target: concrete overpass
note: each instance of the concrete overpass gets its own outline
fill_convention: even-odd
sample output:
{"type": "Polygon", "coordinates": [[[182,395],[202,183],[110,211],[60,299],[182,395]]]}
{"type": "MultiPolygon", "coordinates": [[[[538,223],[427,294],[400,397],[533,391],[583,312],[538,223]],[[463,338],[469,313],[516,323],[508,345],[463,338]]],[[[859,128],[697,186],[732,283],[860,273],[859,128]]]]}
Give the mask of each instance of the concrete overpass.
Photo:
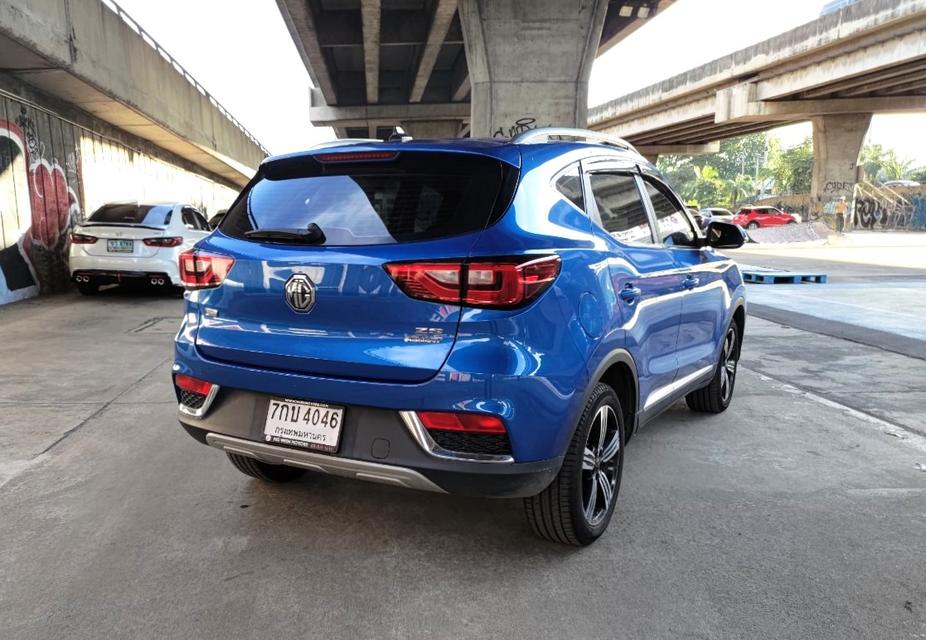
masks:
{"type": "Polygon", "coordinates": [[[0,0],[0,72],[5,73],[134,135],[147,140],[236,185],[244,185],[267,152],[262,145],[138,24],[111,0],[27,0],[0,0]]]}
{"type": "Polygon", "coordinates": [[[276,0],[315,86],[309,119],[317,126],[333,126],[340,137],[385,137],[395,125],[402,124],[416,137],[453,137],[470,132],[475,136],[510,135],[525,127],[540,125],[585,126],[588,76],[594,56],[614,45],[675,0],[508,0],[501,2],[486,0],[276,0]]]}
{"type": "Polygon", "coordinates": [[[863,0],[783,34],[590,110],[590,127],[622,136],[651,153],[696,153],[716,150],[717,140],[811,119],[814,129],[815,161],[813,195],[820,205],[838,196],[852,197],[857,178],[857,158],[873,112],[926,111],[926,0],[863,0]]]}

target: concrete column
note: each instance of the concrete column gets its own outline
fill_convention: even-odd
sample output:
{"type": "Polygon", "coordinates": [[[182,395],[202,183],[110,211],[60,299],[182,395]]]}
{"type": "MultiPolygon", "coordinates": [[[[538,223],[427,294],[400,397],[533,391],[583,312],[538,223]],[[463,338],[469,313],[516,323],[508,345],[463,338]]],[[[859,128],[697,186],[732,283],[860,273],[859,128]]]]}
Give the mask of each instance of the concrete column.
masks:
{"type": "Polygon", "coordinates": [[[588,85],[592,64],[598,47],[608,3],[604,0],[459,0],[458,8],[463,32],[470,75],[473,137],[510,137],[526,129],[549,126],[586,127],[588,85]]]}
{"type": "Polygon", "coordinates": [[[850,206],[845,223],[849,226],[853,208],[852,203],[858,176],[857,168],[860,151],[871,120],[871,114],[824,115],[813,119],[813,136],[814,160],[811,197],[816,213],[825,215],[827,221],[834,221],[834,207],[840,197],[844,197],[850,206]]]}
{"type": "Polygon", "coordinates": [[[463,122],[455,120],[411,120],[400,123],[407,133],[416,139],[435,139],[458,138],[463,122]]]}

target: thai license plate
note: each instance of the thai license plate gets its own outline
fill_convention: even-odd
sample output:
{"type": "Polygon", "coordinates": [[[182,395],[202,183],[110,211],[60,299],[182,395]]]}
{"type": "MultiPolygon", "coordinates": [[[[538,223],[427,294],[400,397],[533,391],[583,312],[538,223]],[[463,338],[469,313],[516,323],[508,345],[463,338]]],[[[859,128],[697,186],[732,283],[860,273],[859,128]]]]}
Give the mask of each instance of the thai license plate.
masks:
{"type": "Polygon", "coordinates": [[[345,408],[316,402],[271,398],[264,427],[264,435],[267,442],[330,452],[337,452],[345,408]]]}
{"type": "Polygon", "coordinates": [[[107,241],[107,251],[114,253],[132,253],[134,250],[134,240],[115,239],[111,239],[107,241]]]}

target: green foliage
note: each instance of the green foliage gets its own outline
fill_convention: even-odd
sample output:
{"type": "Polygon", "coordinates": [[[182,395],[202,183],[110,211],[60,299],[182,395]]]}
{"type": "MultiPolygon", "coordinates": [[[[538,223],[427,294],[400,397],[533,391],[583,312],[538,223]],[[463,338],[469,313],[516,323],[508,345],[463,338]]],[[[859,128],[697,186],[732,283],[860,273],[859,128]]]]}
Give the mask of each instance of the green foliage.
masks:
{"type": "Polygon", "coordinates": [[[721,141],[719,153],[694,156],[660,156],[657,166],[688,203],[699,206],[730,206],[756,195],[758,182],[769,149],[769,141],[765,133],[757,133],[721,141]]]}
{"type": "Polygon", "coordinates": [[[918,171],[926,170],[926,168],[919,170],[914,169],[912,160],[899,160],[894,150],[886,150],[879,144],[864,146],[860,156],[860,163],[863,167],[865,174],[869,179],[881,182],[890,180],[915,179],[914,174],[918,171]]]}
{"type": "Polygon", "coordinates": [[[803,194],[810,193],[811,189],[813,165],[813,145],[811,137],[807,137],[802,143],[789,149],[781,150],[779,145],[775,144],[770,151],[768,163],[765,174],[774,180],[778,195],[803,194]]]}

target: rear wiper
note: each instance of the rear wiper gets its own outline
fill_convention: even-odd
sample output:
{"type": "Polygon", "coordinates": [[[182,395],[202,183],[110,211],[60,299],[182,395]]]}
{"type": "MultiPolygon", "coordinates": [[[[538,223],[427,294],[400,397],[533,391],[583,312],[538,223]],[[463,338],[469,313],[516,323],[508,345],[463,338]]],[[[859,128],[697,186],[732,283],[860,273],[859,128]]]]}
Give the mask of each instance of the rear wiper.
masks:
{"type": "Polygon", "coordinates": [[[324,233],[318,225],[311,222],[305,230],[293,229],[263,229],[253,230],[245,232],[245,237],[251,240],[283,243],[292,244],[321,244],[325,242],[326,238],[324,233]]]}

